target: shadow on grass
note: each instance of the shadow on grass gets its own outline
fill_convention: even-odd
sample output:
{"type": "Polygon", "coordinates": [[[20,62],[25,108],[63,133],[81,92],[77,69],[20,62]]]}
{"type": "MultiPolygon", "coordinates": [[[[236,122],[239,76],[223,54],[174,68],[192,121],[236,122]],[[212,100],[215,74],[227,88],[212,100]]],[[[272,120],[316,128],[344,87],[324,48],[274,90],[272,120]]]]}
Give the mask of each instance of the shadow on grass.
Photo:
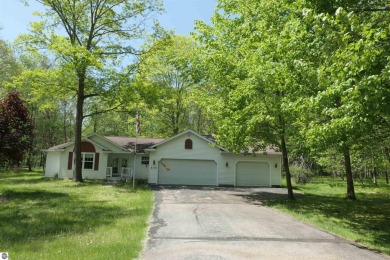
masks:
{"type": "MultiPolygon", "coordinates": [[[[247,201],[252,204],[261,205],[266,205],[270,202],[273,201],[286,200],[288,199],[288,195],[284,193],[273,192],[265,191],[258,191],[254,192],[239,194],[232,194],[243,198],[247,201]]],[[[294,198],[298,198],[302,196],[302,194],[298,193],[294,193],[294,198]]]]}
{"type": "Polygon", "coordinates": [[[31,184],[47,183],[52,182],[58,182],[63,181],[62,179],[50,178],[42,177],[30,178],[14,177],[16,178],[1,180],[1,181],[4,186],[5,184],[12,185],[31,184]]]}
{"type": "Polygon", "coordinates": [[[8,184],[9,185],[30,184],[35,184],[45,182],[49,182],[60,181],[60,179],[52,178],[46,178],[41,171],[33,171],[31,172],[22,172],[18,173],[12,172],[1,172],[0,175],[0,182],[3,186],[8,184]]]}
{"type": "Polygon", "coordinates": [[[298,214],[323,220],[329,223],[325,225],[338,225],[350,230],[360,235],[361,239],[359,239],[355,242],[369,243],[378,247],[376,248],[381,248],[384,253],[390,254],[390,250],[387,246],[390,245],[390,200],[385,194],[381,195],[371,195],[358,194],[359,201],[350,201],[341,196],[324,196],[313,194],[309,194],[299,195],[295,193],[296,200],[288,200],[285,195],[281,195],[264,193],[252,193],[244,196],[251,203],[280,208],[285,208],[298,214]]]}
{"type": "Polygon", "coordinates": [[[65,192],[53,192],[42,190],[3,190],[0,194],[0,221],[1,225],[0,240],[0,245],[4,248],[8,248],[12,247],[17,248],[28,241],[41,240],[46,240],[64,236],[75,235],[91,231],[104,225],[109,225],[121,218],[139,215],[145,215],[142,208],[130,209],[114,206],[108,201],[83,200],[81,196],[76,195],[65,192]]]}

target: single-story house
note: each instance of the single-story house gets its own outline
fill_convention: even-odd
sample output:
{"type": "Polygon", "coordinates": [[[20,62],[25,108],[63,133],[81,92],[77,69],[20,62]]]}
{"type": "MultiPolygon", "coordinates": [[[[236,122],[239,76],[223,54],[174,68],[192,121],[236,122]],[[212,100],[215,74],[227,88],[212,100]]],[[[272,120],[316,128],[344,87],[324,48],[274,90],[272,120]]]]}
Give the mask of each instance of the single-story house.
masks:
{"type": "MultiPolygon", "coordinates": [[[[149,184],[164,185],[181,185],[236,186],[281,186],[281,153],[270,148],[265,151],[252,154],[235,154],[216,144],[214,139],[210,136],[203,136],[191,130],[187,130],[177,135],[167,139],[115,137],[93,134],[82,139],[81,147],[82,155],[82,174],[84,179],[116,179],[126,176],[133,176],[137,179],[147,179],[149,184]]],[[[52,147],[46,150],[47,154],[45,173],[45,177],[72,178],[74,169],[73,142],[70,142],[52,147]]]]}

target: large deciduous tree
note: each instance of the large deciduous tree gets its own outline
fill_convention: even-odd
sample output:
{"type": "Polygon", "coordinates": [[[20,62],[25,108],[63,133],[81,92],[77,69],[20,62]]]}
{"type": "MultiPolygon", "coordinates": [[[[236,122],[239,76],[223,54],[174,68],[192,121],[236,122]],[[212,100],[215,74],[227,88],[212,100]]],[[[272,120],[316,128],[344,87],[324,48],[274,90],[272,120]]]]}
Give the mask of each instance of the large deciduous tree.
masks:
{"type": "Polygon", "coordinates": [[[307,112],[310,108],[318,116],[309,125],[307,133],[308,139],[317,151],[331,146],[337,149],[344,157],[344,166],[347,179],[347,199],[356,200],[352,170],[354,165],[351,161],[353,149],[360,144],[367,144],[367,140],[375,140],[375,142],[382,142],[384,128],[388,129],[389,123],[388,118],[389,110],[388,106],[390,98],[389,81],[389,62],[388,58],[390,49],[389,40],[389,27],[390,17],[389,12],[381,12],[363,11],[371,9],[363,6],[358,11],[348,12],[343,8],[338,8],[335,14],[319,14],[307,13],[316,35],[316,39],[313,43],[322,46],[319,58],[322,62],[318,64],[317,74],[318,82],[317,93],[308,99],[306,104],[307,112]]]}
{"type": "Polygon", "coordinates": [[[147,21],[152,13],[161,11],[162,6],[160,0],[141,0],[137,1],[127,0],[71,0],[67,1],[57,0],[35,0],[45,6],[45,11],[39,15],[44,19],[32,24],[31,33],[21,38],[27,48],[44,48],[48,50],[56,57],[62,68],[70,73],[70,89],[75,92],[76,100],[75,141],[75,158],[74,181],[82,181],[81,156],[81,142],[83,119],[87,116],[84,112],[84,105],[87,99],[99,96],[110,91],[117,86],[115,82],[106,82],[105,78],[115,72],[123,57],[127,57],[136,54],[136,41],[144,36],[147,26],[147,21]]]}
{"type": "Polygon", "coordinates": [[[0,102],[0,161],[4,161],[14,165],[19,165],[22,160],[25,153],[29,151],[32,147],[33,129],[34,129],[32,121],[25,103],[22,99],[21,101],[18,92],[10,93],[7,98],[0,102]]]}
{"type": "Polygon", "coordinates": [[[214,104],[214,109],[218,124],[218,140],[225,146],[237,152],[247,151],[248,147],[252,147],[256,150],[264,149],[266,145],[277,145],[282,152],[284,170],[286,174],[289,198],[293,198],[293,193],[288,158],[289,143],[297,131],[296,120],[300,117],[293,105],[296,100],[311,87],[311,62],[304,45],[309,41],[309,37],[305,30],[305,24],[302,23],[301,1],[294,2],[286,1],[253,1],[249,3],[240,1],[224,1],[220,0],[218,5],[219,9],[215,13],[213,19],[213,25],[199,24],[198,28],[199,34],[197,35],[205,49],[208,60],[210,76],[214,83],[218,99],[214,104]]]}
{"type": "Polygon", "coordinates": [[[195,124],[202,124],[199,120],[200,111],[195,98],[193,98],[192,93],[197,86],[193,74],[195,71],[193,68],[197,55],[197,46],[192,38],[180,35],[169,35],[163,39],[151,43],[146,54],[142,56],[142,60],[135,82],[138,88],[138,92],[141,96],[148,108],[148,117],[154,126],[146,127],[144,131],[161,136],[170,136],[175,135],[184,130],[195,127],[200,133],[204,129],[200,126],[196,128],[195,124]]]}
{"type": "Polygon", "coordinates": [[[17,75],[20,71],[20,67],[14,54],[12,49],[9,44],[8,44],[0,38],[0,98],[4,98],[7,94],[6,90],[5,89],[5,84],[11,80],[13,76],[17,75]]]}
{"type": "Polygon", "coordinates": [[[249,146],[255,147],[274,143],[281,148],[290,198],[292,193],[288,163],[288,151],[293,145],[308,146],[316,153],[330,148],[335,149],[343,155],[347,181],[347,199],[355,199],[352,170],[351,151],[357,142],[361,143],[370,135],[376,135],[378,140],[387,132],[388,126],[389,72],[388,57],[389,13],[387,8],[376,8],[381,2],[345,0],[323,4],[318,1],[253,1],[249,2],[220,0],[211,25],[199,23],[196,36],[202,44],[207,58],[206,69],[215,87],[215,100],[213,107],[214,114],[218,123],[218,139],[226,146],[238,152],[249,146]],[[340,5],[349,8],[350,12],[335,8],[340,5]]]}

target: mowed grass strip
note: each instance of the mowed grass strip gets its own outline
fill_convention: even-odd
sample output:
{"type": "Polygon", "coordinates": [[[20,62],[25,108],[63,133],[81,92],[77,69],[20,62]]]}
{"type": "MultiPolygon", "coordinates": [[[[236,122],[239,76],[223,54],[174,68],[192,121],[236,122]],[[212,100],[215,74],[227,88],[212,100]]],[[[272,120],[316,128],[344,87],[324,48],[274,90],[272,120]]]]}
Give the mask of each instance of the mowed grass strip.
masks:
{"type": "Polygon", "coordinates": [[[42,172],[0,173],[0,252],[8,252],[10,259],[132,259],[138,257],[146,238],[149,218],[153,205],[153,194],[148,188],[133,190],[131,184],[108,185],[103,181],[86,181],[82,183],[75,183],[69,180],[54,179],[44,178],[42,172]]]}
{"type": "Polygon", "coordinates": [[[304,194],[302,195],[297,195],[295,200],[291,201],[285,198],[272,200],[266,202],[267,205],[292,215],[296,218],[319,227],[330,232],[358,243],[371,249],[379,251],[390,256],[390,185],[385,184],[383,181],[376,186],[371,184],[361,185],[355,182],[355,191],[358,201],[350,201],[346,199],[346,181],[330,178],[313,178],[310,183],[304,184],[294,184],[295,190],[304,194]]]}

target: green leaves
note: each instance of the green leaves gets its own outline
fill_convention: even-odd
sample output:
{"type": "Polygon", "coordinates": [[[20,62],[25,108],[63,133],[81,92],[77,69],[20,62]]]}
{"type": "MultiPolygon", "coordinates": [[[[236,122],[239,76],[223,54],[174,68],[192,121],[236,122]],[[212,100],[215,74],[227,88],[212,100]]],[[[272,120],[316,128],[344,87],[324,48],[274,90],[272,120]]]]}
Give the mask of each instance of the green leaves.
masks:
{"type": "Polygon", "coordinates": [[[205,119],[206,115],[201,108],[204,107],[200,98],[204,94],[196,88],[203,84],[201,74],[200,57],[195,43],[191,38],[179,35],[168,35],[164,38],[159,40],[152,41],[146,48],[145,54],[141,56],[140,65],[134,83],[142,101],[144,102],[147,110],[149,111],[147,120],[155,124],[149,128],[146,128],[144,133],[151,135],[164,136],[171,136],[189,128],[202,132],[206,126],[205,119]]]}
{"type": "Polygon", "coordinates": [[[318,93],[311,99],[318,114],[321,127],[310,127],[309,132],[310,140],[329,145],[347,142],[351,146],[358,140],[368,134],[373,125],[378,123],[378,112],[384,104],[382,100],[386,100],[388,96],[388,91],[382,88],[383,80],[381,70],[388,65],[384,59],[389,48],[384,48],[382,40],[388,33],[388,28],[379,26],[389,19],[387,14],[379,16],[377,13],[362,14],[348,13],[340,7],[334,15],[320,15],[315,18],[315,27],[318,28],[320,23],[328,28],[325,36],[323,32],[316,31],[317,40],[321,39],[324,43],[321,54],[318,72],[318,93]],[[317,132],[325,138],[317,138],[317,132]]]}
{"type": "Polygon", "coordinates": [[[310,66],[301,58],[305,50],[298,43],[307,35],[301,31],[301,13],[294,9],[299,3],[289,4],[283,1],[241,3],[231,4],[220,0],[219,6],[222,10],[215,13],[213,20],[213,27],[198,23],[198,34],[196,38],[200,40],[206,54],[209,77],[219,88],[218,94],[224,101],[222,107],[215,108],[218,120],[222,126],[218,130],[219,140],[224,145],[233,150],[238,151],[248,146],[253,146],[260,142],[265,142],[271,144],[278,144],[280,140],[280,134],[290,130],[284,127],[285,124],[292,126],[288,123],[295,113],[295,105],[289,101],[299,97],[299,93],[302,89],[300,79],[304,78],[304,68],[310,66]],[[295,70],[301,72],[295,74],[295,70]]]}

